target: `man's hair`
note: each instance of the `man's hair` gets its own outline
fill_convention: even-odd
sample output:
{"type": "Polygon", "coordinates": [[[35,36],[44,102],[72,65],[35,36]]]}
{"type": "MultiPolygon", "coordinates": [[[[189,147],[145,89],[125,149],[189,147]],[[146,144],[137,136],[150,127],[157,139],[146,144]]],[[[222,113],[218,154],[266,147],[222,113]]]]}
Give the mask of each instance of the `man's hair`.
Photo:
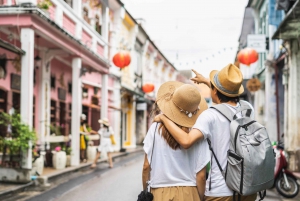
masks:
{"type": "MultiPolygon", "coordinates": [[[[233,97],[229,97],[223,94],[216,88],[217,92],[217,95],[221,103],[225,103],[230,101],[234,101],[232,102],[238,103],[240,101],[240,97],[239,96],[233,97]]],[[[213,90],[215,88],[213,84],[211,82],[211,89],[213,90]]]]}

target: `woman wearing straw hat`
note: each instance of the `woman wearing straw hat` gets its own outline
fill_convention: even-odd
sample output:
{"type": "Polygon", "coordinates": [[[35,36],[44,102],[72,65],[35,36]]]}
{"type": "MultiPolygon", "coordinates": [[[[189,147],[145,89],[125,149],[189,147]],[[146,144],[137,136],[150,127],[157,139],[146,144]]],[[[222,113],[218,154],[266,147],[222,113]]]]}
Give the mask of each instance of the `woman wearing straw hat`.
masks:
{"type": "Polygon", "coordinates": [[[100,134],[101,138],[101,142],[98,148],[97,147],[97,152],[96,157],[92,165],[91,164],[91,168],[95,168],[97,163],[97,161],[101,154],[101,152],[106,152],[107,154],[109,166],[111,169],[113,166],[112,158],[111,154],[113,151],[113,149],[111,141],[111,135],[114,135],[114,133],[111,127],[110,126],[109,121],[107,118],[103,118],[98,121],[100,124],[100,130],[97,132],[100,134]]]}
{"type": "MultiPolygon", "coordinates": [[[[185,133],[180,129],[171,121],[163,115],[157,115],[154,120],[158,122],[163,122],[171,134],[182,147],[187,148],[198,142],[208,138],[211,140],[212,147],[219,161],[222,168],[225,169],[227,162],[227,152],[229,148],[230,138],[230,122],[219,112],[211,108],[203,112],[198,118],[193,128],[189,133],[185,133]]],[[[211,96],[214,103],[226,105],[234,113],[240,106],[239,96],[245,91],[242,84],[243,78],[242,74],[238,67],[232,64],[230,64],[219,71],[214,70],[210,74],[210,80],[206,79],[200,74],[193,70],[197,77],[190,79],[196,83],[203,83],[211,88],[211,96]]],[[[205,196],[206,201],[233,201],[233,191],[227,186],[214,158],[213,157],[211,163],[212,165],[206,185],[205,196]]],[[[241,201],[254,201],[256,198],[256,194],[248,196],[241,196],[241,201]]],[[[246,100],[245,103],[249,105],[253,112],[253,108],[246,100]]],[[[240,118],[240,113],[236,115],[240,118]]]]}
{"type": "MultiPolygon", "coordinates": [[[[182,148],[169,133],[164,124],[158,123],[153,123],[148,131],[144,141],[144,147],[145,155],[143,171],[143,187],[145,190],[147,180],[150,180],[150,185],[151,191],[154,197],[154,201],[167,201],[171,200],[186,201],[198,201],[203,200],[205,186],[206,166],[210,159],[210,155],[207,142],[203,141],[197,143],[188,150],[182,148]]],[[[195,86],[174,81],[163,83],[158,91],[157,98],[155,106],[175,124],[182,132],[186,133],[194,124],[200,113],[207,108],[206,100],[202,99],[198,90],[195,86]]]]}

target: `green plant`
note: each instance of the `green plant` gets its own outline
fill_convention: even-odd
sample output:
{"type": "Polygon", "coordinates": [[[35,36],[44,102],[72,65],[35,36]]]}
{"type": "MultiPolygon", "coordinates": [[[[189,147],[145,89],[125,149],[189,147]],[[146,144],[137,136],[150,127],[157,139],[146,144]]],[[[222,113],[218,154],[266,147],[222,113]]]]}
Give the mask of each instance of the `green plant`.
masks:
{"type": "Polygon", "coordinates": [[[21,150],[24,151],[28,149],[29,147],[29,141],[33,141],[33,142],[37,139],[35,131],[32,129],[26,124],[21,121],[21,119],[20,114],[16,113],[12,115],[3,112],[1,113],[0,114],[0,125],[4,126],[12,129],[6,129],[11,131],[6,133],[6,136],[1,136],[0,139],[0,147],[4,148],[8,148],[11,153],[17,153],[21,150]]]}
{"type": "Polygon", "coordinates": [[[47,10],[53,5],[51,1],[49,0],[43,0],[39,2],[38,5],[39,8],[47,10]]]}
{"type": "Polygon", "coordinates": [[[60,126],[50,125],[50,132],[51,134],[55,133],[56,136],[58,136],[62,135],[61,131],[61,127],[60,126]]]}

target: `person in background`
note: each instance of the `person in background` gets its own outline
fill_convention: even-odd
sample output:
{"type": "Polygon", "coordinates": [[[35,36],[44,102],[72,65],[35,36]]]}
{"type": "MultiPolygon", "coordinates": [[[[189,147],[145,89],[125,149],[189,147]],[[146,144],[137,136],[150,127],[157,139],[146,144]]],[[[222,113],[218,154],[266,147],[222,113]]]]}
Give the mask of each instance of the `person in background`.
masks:
{"type": "Polygon", "coordinates": [[[80,160],[83,162],[87,162],[87,156],[86,152],[88,144],[87,137],[86,139],[86,134],[87,134],[91,133],[88,131],[90,130],[86,123],[86,116],[85,114],[81,114],[80,129],[80,160]]]}
{"type": "Polygon", "coordinates": [[[113,168],[112,153],[113,152],[112,141],[114,135],[114,131],[113,130],[110,126],[109,121],[107,118],[103,118],[98,121],[100,124],[100,128],[98,132],[100,134],[101,142],[98,148],[97,149],[97,153],[93,163],[91,166],[91,168],[95,168],[99,157],[100,157],[101,153],[102,152],[106,152],[107,154],[109,166],[111,168],[113,168]]]}
{"type": "MultiPolygon", "coordinates": [[[[147,187],[146,182],[150,179],[150,185],[151,191],[154,197],[153,201],[167,201],[171,200],[184,201],[203,201],[204,197],[206,173],[206,166],[210,159],[210,153],[206,140],[197,142],[187,150],[182,148],[178,142],[171,135],[163,123],[153,123],[150,128],[144,140],[144,146],[145,156],[142,177],[143,187],[144,191],[147,187]]],[[[161,112],[171,121],[175,124],[178,129],[187,134],[194,124],[198,117],[207,107],[206,101],[201,96],[197,88],[194,85],[173,81],[162,84],[158,91],[157,98],[155,105],[154,113],[161,112]]]]}

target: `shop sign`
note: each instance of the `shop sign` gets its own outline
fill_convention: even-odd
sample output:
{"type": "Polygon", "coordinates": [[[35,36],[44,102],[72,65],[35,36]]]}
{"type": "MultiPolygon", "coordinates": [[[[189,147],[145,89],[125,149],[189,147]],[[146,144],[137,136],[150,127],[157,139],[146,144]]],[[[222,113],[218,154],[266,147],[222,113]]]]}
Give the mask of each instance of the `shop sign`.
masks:
{"type": "Polygon", "coordinates": [[[11,89],[17,90],[20,91],[21,87],[21,76],[16,74],[11,74],[11,89]]]}
{"type": "Polygon", "coordinates": [[[256,78],[255,78],[248,80],[248,81],[246,85],[246,88],[251,92],[255,92],[259,90],[261,86],[261,85],[260,81],[256,78]]]}
{"type": "Polygon", "coordinates": [[[266,50],[266,36],[262,34],[249,34],[247,37],[247,47],[250,48],[254,49],[255,50],[259,53],[264,53],[266,50]]]}
{"type": "Polygon", "coordinates": [[[147,110],[147,104],[145,103],[137,103],[136,110],[138,111],[142,111],[147,110]]]}

